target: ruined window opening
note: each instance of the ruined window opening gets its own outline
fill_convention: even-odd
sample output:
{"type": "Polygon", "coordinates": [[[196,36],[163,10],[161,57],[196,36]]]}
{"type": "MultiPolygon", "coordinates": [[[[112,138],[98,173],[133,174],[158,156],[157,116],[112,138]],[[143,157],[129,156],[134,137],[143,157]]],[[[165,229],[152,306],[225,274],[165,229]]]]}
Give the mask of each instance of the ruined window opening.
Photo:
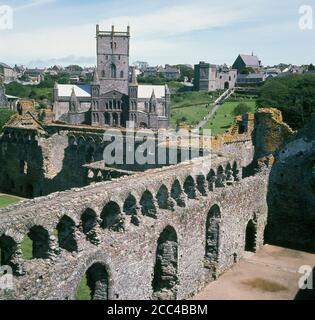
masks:
{"type": "Polygon", "coordinates": [[[135,197],[133,195],[129,194],[125,201],[123,206],[123,210],[126,214],[127,215],[136,215],[137,213],[137,203],[135,197]]]}
{"type": "Polygon", "coordinates": [[[219,187],[225,187],[226,176],[225,175],[224,170],[222,166],[219,166],[218,170],[217,171],[217,177],[215,187],[221,188],[219,187]]]}
{"type": "Polygon", "coordinates": [[[196,199],[196,192],[194,179],[190,176],[188,177],[187,177],[184,183],[184,191],[190,200],[191,199],[196,199]]]}
{"type": "Polygon", "coordinates": [[[178,275],[178,243],[177,236],[176,232],[172,226],[167,226],[161,234],[157,242],[156,260],[154,270],[154,275],[152,283],[154,294],[154,299],[163,300],[176,300],[177,293],[178,275]]]}
{"type": "Polygon", "coordinates": [[[123,224],[120,207],[119,206],[116,202],[111,201],[105,205],[101,214],[101,220],[102,218],[101,226],[103,229],[107,229],[118,232],[123,230],[123,224]]]}
{"type": "Polygon", "coordinates": [[[172,204],[169,198],[169,192],[166,186],[164,185],[162,185],[159,189],[156,196],[159,208],[161,209],[172,210],[173,208],[172,204]]]}
{"type": "Polygon", "coordinates": [[[86,239],[94,244],[98,244],[99,242],[97,238],[96,230],[97,224],[97,216],[94,210],[93,210],[89,208],[84,211],[84,212],[81,217],[83,233],[86,235],[86,239]]]}
{"type": "Polygon", "coordinates": [[[221,213],[220,209],[218,205],[213,205],[208,213],[206,223],[206,235],[205,254],[206,262],[205,267],[212,269],[215,268],[215,265],[218,261],[219,247],[219,243],[220,223],[221,213]]]}
{"type": "Polygon", "coordinates": [[[143,215],[153,218],[155,218],[157,217],[157,213],[153,197],[150,191],[146,190],[143,194],[140,201],[141,209],[143,215]]]}
{"type": "Polygon", "coordinates": [[[178,180],[175,180],[172,186],[171,191],[171,196],[176,202],[179,207],[184,207],[186,206],[184,198],[182,189],[180,184],[178,180]]]}
{"type": "Polygon", "coordinates": [[[216,174],[215,174],[214,170],[211,169],[207,176],[208,188],[209,191],[214,191],[215,187],[216,178],[216,174]]]}
{"type": "Polygon", "coordinates": [[[202,175],[198,175],[197,178],[197,189],[200,193],[202,196],[206,196],[207,194],[207,190],[205,177],[202,175]]]}
{"type": "Polygon", "coordinates": [[[37,259],[47,259],[48,257],[49,245],[49,235],[48,231],[41,226],[33,226],[29,231],[22,244],[22,247],[23,255],[26,260],[37,259]]]}
{"type": "Polygon", "coordinates": [[[4,266],[7,265],[11,266],[14,271],[14,267],[12,264],[12,259],[15,253],[17,248],[17,244],[11,237],[4,235],[3,234],[0,238],[0,266],[4,266]]]}
{"type": "Polygon", "coordinates": [[[78,247],[77,246],[77,242],[75,238],[75,231],[76,227],[75,223],[71,218],[67,216],[63,216],[59,222],[57,226],[58,236],[58,240],[60,248],[62,248],[70,252],[74,252],[77,251],[78,247]]]}
{"type": "Polygon", "coordinates": [[[77,292],[76,297],[77,300],[108,300],[109,281],[109,277],[105,266],[100,263],[95,263],[87,270],[85,275],[81,279],[77,292]]]}
{"type": "Polygon", "coordinates": [[[256,252],[256,225],[253,220],[250,220],[247,225],[245,235],[245,251],[252,252],[256,252]]]}

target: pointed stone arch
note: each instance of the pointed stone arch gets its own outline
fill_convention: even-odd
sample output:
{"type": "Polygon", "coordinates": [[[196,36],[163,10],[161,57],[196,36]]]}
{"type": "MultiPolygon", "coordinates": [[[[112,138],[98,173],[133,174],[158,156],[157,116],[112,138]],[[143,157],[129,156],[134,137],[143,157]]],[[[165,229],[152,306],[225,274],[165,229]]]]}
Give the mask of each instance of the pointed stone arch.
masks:
{"type": "MultiPolygon", "coordinates": [[[[25,239],[31,247],[31,253],[29,257],[29,259],[47,259],[49,256],[49,234],[47,230],[41,226],[36,225],[31,228],[30,229],[27,235],[27,238],[25,239]]],[[[26,249],[25,245],[23,249],[26,249]]]]}
{"type": "Polygon", "coordinates": [[[177,296],[177,284],[179,283],[178,278],[178,239],[177,234],[174,228],[168,225],[161,233],[157,242],[156,259],[154,269],[154,275],[152,283],[153,293],[154,291],[153,297],[154,299],[163,300],[176,300],[177,296]]]}
{"type": "Polygon", "coordinates": [[[197,198],[195,182],[193,178],[190,176],[189,176],[185,179],[184,186],[184,191],[189,199],[195,199],[197,198]]]}
{"type": "Polygon", "coordinates": [[[124,230],[124,225],[123,220],[121,215],[121,211],[120,206],[115,202],[111,201],[105,205],[102,211],[101,215],[102,223],[101,221],[101,226],[103,229],[107,229],[118,232],[124,230]]]}
{"type": "Polygon", "coordinates": [[[207,187],[206,180],[204,176],[205,175],[198,175],[196,180],[197,184],[197,189],[202,196],[206,196],[207,194],[207,187]]]}
{"type": "Polygon", "coordinates": [[[96,212],[92,209],[91,208],[87,208],[83,213],[81,217],[82,228],[83,232],[85,235],[87,240],[96,245],[99,244],[99,240],[97,236],[97,230],[96,232],[97,227],[98,219],[97,221],[97,216],[96,212]]]}
{"type": "Polygon", "coordinates": [[[173,183],[171,189],[171,197],[175,200],[177,205],[180,207],[186,207],[185,198],[184,194],[179,181],[177,178],[173,183]]]}
{"type": "Polygon", "coordinates": [[[219,166],[217,170],[217,177],[215,186],[218,188],[226,187],[225,186],[226,178],[224,168],[223,170],[223,166],[219,166]]]}
{"type": "Polygon", "coordinates": [[[158,204],[159,208],[162,209],[169,210],[173,210],[174,207],[172,202],[170,199],[170,195],[167,187],[163,184],[159,189],[157,193],[156,197],[158,204]]]}
{"type": "Polygon", "coordinates": [[[90,266],[81,280],[77,290],[76,299],[79,300],[109,300],[109,275],[106,266],[101,263],[97,262],[90,266]],[[88,291],[88,297],[86,292],[86,291],[88,291]],[[81,295],[84,291],[83,296],[81,295]]]}
{"type": "Polygon", "coordinates": [[[157,218],[157,212],[152,193],[148,190],[146,190],[142,195],[140,202],[141,210],[142,214],[149,217],[153,218],[157,218]]]}
{"type": "Polygon", "coordinates": [[[69,216],[65,215],[60,219],[56,228],[58,233],[58,239],[59,247],[64,249],[70,252],[74,252],[78,249],[77,245],[76,236],[75,238],[76,225],[74,221],[69,216]]]}
{"type": "Polygon", "coordinates": [[[215,187],[216,179],[216,174],[214,170],[212,169],[211,169],[208,174],[207,176],[208,188],[209,191],[214,191],[215,187]]]}
{"type": "Polygon", "coordinates": [[[219,255],[219,249],[220,229],[221,211],[219,206],[215,204],[210,209],[207,215],[206,223],[205,246],[205,267],[214,270],[218,261],[219,255]]]}

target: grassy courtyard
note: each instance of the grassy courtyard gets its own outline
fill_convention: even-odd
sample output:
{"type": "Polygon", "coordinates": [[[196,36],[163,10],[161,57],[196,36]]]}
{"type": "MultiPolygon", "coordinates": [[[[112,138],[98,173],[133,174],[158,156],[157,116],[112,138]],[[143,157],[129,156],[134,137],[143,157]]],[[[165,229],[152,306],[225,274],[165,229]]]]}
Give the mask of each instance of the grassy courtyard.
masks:
{"type": "Polygon", "coordinates": [[[243,100],[239,101],[228,101],[223,104],[218,110],[215,116],[205,125],[203,129],[211,129],[212,131],[212,135],[217,135],[225,133],[225,132],[233,123],[235,117],[233,113],[234,109],[237,107],[240,102],[244,102],[250,107],[252,112],[255,112],[256,108],[256,101],[254,100],[243,100]]]}
{"type": "Polygon", "coordinates": [[[21,198],[9,195],[0,194],[0,208],[2,208],[8,206],[8,205],[16,203],[22,200],[21,198]]]}

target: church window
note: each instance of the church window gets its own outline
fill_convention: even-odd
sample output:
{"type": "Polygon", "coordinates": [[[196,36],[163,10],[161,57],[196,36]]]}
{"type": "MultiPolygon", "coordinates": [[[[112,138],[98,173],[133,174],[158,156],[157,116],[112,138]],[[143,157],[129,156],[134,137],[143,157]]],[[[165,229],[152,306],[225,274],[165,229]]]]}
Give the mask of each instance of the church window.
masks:
{"type": "Polygon", "coordinates": [[[112,64],[111,67],[111,78],[116,78],[116,68],[115,64],[112,64]]]}
{"type": "Polygon", "coordinates": [[[123,78],[124,76],[124,72],[122,70],[120,73],[120,78],[123,78]]]}

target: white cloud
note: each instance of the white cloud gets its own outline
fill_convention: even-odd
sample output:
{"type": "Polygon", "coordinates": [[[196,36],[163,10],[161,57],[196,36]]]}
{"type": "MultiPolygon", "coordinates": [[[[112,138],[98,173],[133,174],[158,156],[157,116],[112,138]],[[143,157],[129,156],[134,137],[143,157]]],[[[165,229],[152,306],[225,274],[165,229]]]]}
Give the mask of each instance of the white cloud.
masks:
{"type": "Polygon", "coordinates": [[[23,10],[32,8],[45,5],[56,2],[56,0],[32,0],[27,3],[23,5],[18,6],[13,9],[16,11],[21,11],[23,10]]]}
{"type": "Polygon", "coordinates": [[[152,13],[136,16],[120,16],[104,20],[100,24],[107,27],[112,24],[121,28],[125,28],[127,24],[131,25],[134,34],[144,36],[151,34],[163,36],[168,35],[173,35],[210,28],[219,27],[223,27],[245,18],[246,10],[239,10],[232,7],[228,9],[225,7],[216,7],[210,4],[201,6],[197,4],[194,5],[186,5],[169,7],[161,9],[152,13]]]}

